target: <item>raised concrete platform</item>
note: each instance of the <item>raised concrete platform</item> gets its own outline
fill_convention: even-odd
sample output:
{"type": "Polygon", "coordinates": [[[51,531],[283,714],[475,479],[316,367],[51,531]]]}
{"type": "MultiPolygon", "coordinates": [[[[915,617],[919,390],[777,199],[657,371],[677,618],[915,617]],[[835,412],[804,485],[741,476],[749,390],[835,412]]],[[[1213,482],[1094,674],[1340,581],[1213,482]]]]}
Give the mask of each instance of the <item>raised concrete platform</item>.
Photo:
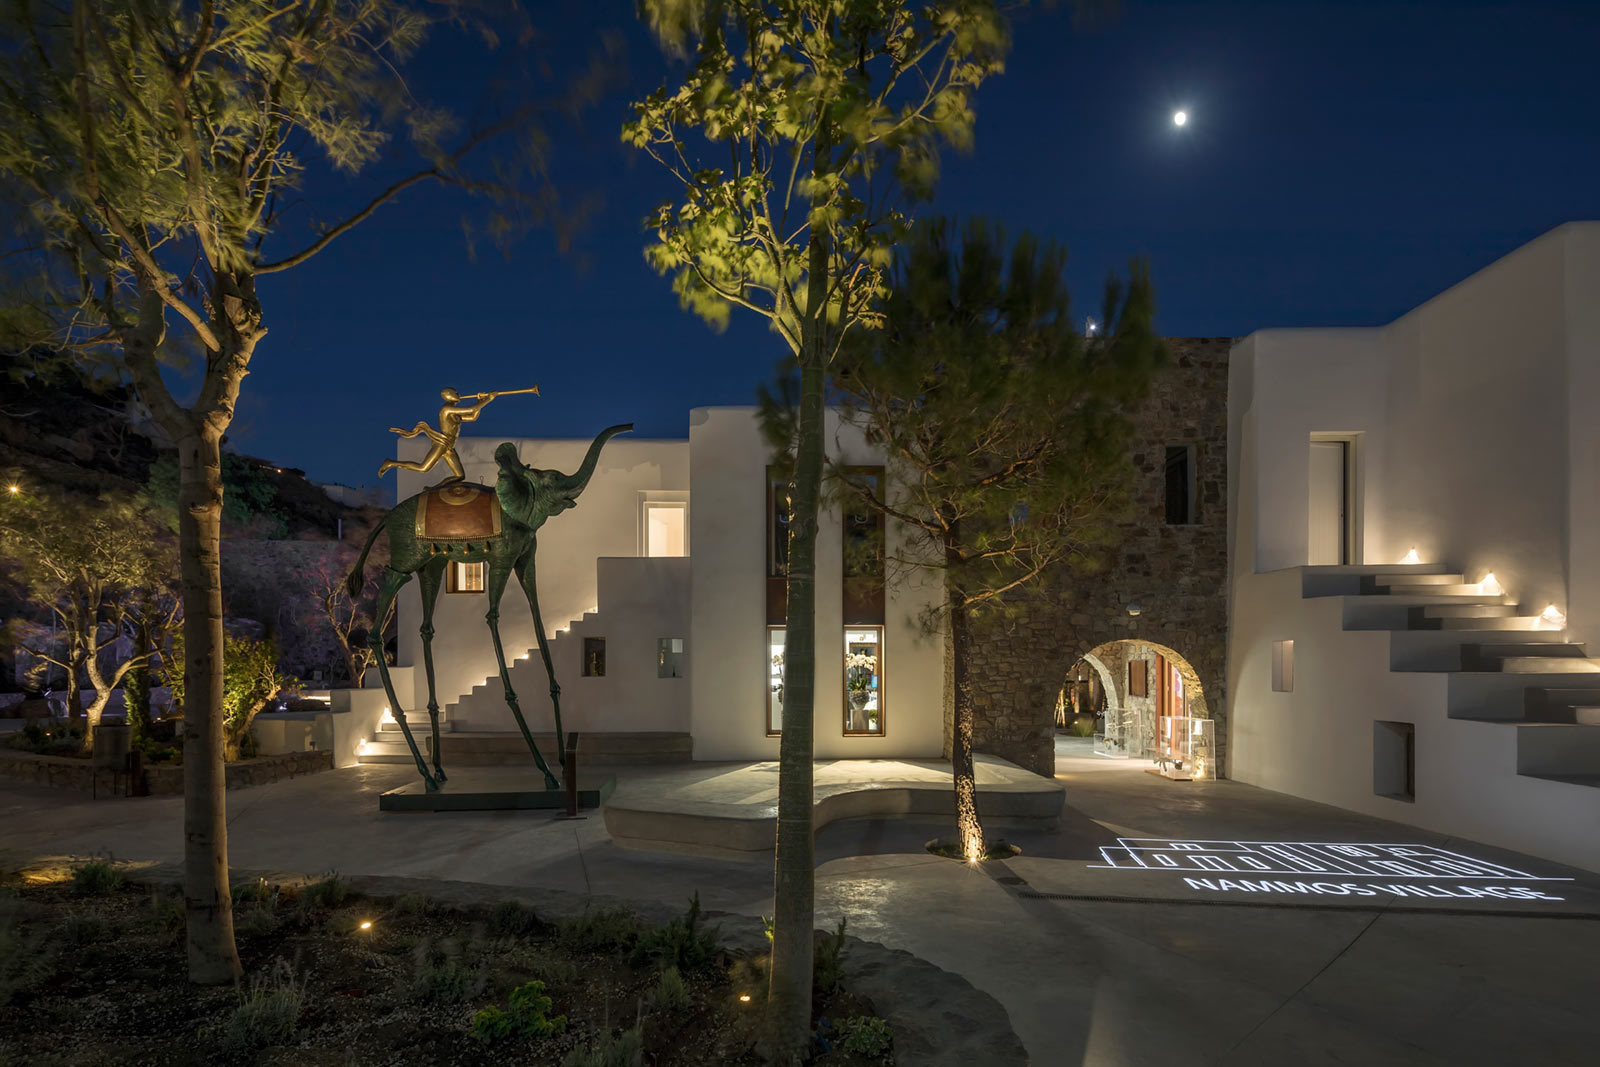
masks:
{"type": "MultiPolygon", "coordinates": [[[[584,730],[579,741],[580,765],[621,765],[688,764],[693,758],[692,736],[685,732],[593,732],[584,730]]],[[[441,760],[448,774],[454,766],[533,766],[532,757],[520,732],[457,730],[441,735],[441,760]]],[[[557,748],[555,733],[535,732],[532,736],[547,761],[554,758],[557,748]]]]}
{"type": "MultiPolygon", "coordinates": [[[[450,773],[447,767],[448,779],[437,792],[428,792],[420,778],[382,793],[379,798],[379,810],[395,812],[429,812],[543,809],[560,809],[566,806],[565,788],[545,789],[542,775],[535,769],[467,769],[450,773]]],[[[616,779],[612,776],[593,775],[580,772],[578,778],[578,802],[581,811],[599,809],[614,790],[616,779]]]]}
{"type": "MultiPolygon", "coordinates": [[[[699,763],[650,775],[629,774],[604,808],[605,827],[615,842],[630,847],[722,855],[770,852],[775,845],[778,763],[756,763],[699,763]]],[[[942,760],[861,760],[817,761],[814,776],[814,828],[842,819],[896,815],[954,816],[954,800],[950,765],[942,760]]],[[[1053,829],[1064,805],[1064,786],[995,757],[979,754],[975,759],[978,802],[986,827],[1023,826],[1038,829],[1053,829]]]]}

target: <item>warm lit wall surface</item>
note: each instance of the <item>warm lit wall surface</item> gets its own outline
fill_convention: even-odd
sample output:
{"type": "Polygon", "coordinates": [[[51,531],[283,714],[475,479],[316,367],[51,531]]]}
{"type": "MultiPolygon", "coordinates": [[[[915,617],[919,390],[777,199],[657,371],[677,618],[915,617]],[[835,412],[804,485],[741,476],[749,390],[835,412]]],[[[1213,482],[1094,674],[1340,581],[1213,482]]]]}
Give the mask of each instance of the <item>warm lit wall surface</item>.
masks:
{"type": "Polygon", "coordinates": [[[1329,803],[1600,870],[1600,791],[1518,775],[1518,727],[1448,718],[1451,708],[1523,699],[1513,679],[1492,695],[1472,678],[1390,671],[1390,634],[1342,630],[1339,598],[1302,599],[1300,566],[1307,562],[1309,440],[1316,433],[1357,434],[1357,562],[1372,567],[1398,562],[1408,550],[1477,582],[1490,570],[1529,615],[1553,603],[1567,611],[1570,638],[1600,642],[1600,427],[1590,410],[1600,384],[1600,223],[1574,223],[1558,228],[1512,253],[1387,326],[1367,329],[1266,330],[1242,340],[1232,354],[1229,410],[1229,503],[1232,570],[1228,668],[1233,778],[1329,803]],[[1413,722],[1416,730],[1416,798],[1413,804],[1373,795],[1374,720],[1413,722]],[[1295,640],[1294,692],[1271,691],[1271,641],[1295,640]]]}

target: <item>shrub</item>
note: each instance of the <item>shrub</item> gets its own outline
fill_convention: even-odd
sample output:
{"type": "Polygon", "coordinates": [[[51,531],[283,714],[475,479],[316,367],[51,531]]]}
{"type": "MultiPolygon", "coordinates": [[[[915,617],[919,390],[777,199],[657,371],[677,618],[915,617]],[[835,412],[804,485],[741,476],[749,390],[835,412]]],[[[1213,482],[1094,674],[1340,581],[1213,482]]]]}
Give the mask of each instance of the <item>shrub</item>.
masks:
{"type": "Polygon", "coordinates": [[[181,895],[164,891],[158,887],[152,887],[150,902],[152,917],[159,931],[169,937],[177,938],[184,930],[186,923],[186,905],[181,895]]]}
{"type": "Polygon", "coordinates": [[[688,988],[682,977],[681,972],[674,966],[668,966],[661,974],[656,985],[649,995],[650,1004],[657,1009],[669,1013],[682,1011],[690,1005],[691,999],[688,988]]]}
{"type": "Polygon", "coordinates": [[[839,1046],[843,1052],[871,1058],[887,1057],[892,1048],[893,1040],[892,1029],[887,1021],[873,1016],[858,1016],[844,1019],[839,1025],[839,1046]]]}
{"type": "Polygon", "coordinates": [[[1093,719],[1081,718],[1074,721],[1070,726],[1070,732],[1075,736],[1081,738],[1088,738],[1093,736],[1095,732],[1095,724],[1093,719]]]}
{"type": "Polygon", "coordinates": [[[253,882],[241,882],[233,884],[229,890],[234,906],[241,906],[251,904],[261,904],[270,907],[276,904],[279,888],[270,884],[262,877],[253,882]]]}
{"type": "Polygon", "coordinates": [[[565,1015],[549,1016],[553,1001],[544,994],[544,984],[536,979],[519,986],[511,992],[508,1011],[501,1011],[498,1007],[490,1006],[478,1012],[473,1018],[473,1032],[480,1041],[489,1044],[510,1036],[529,1037],[543,1037],[562,1032],[566,1026],[565,1015]]]}
{"type": "Polygon", "coordinates": [[[0,1006],[6,1005],[15,996],[32,988],[50,974],[55,948],[47,937],[46,925],[36,922],[23,922],[29,907],[13,890],[0,891],[0,1006]]]}
{"type": "Polygon", "coordinates": [[[421,917],[437,914],[442,909],[439,904],[426,894],[418,892],[404,894],[395,902],[395,909],[397,913],[404,916],[421,917]]]}
{"type": "Polygon", "coordinates": [[[103,917],[93,914],[70,915],[61,928],[62,935],[67,942],[76,946],[83,946],[106,940],[110,932],[110,926],[103,917]]]}
{"type": "Polygon", "coordinates": [[[601,954],[609,954],[621,951],[631,951],[640,939],[644,929],[637,917],[627,910],[619,908],[602,908],[593,912],[585,911],[579,918],[562,923],[558,929],[558,941],[570,951],[578,952],[585,951],[601,954]]]}
{"type": "Polygon", "coordinates": [[[516,936],[526,936],[538,931],[541,925],[533,909],[519,901],[512,899],[507,899],[499,902],[494,908],[490,916],[490,927],[495,933],[516,936]]]}
{"type": "Polygon", "coordinates": [[[701,969],[710,964],[716,949],[715,930],[701,930],[702,916],[697,892],[690,900],[684,917],[673,919],[663,926],[642,936],[634,950],[637,958],[649,958],[659,966],[671,966],[683,971],[701,969]]]}
{"type": "Polygon", "coordinates": [[[831,993],[838,988],[842,980],[842,966],[841,961],[845,946],[846,918],[842,916],[835,933],[831,935],[824,935],[815,943],[813,967],[814,990],[823,993],[831,993]]]}
{"type": "Polygon", "coordinates": [[[226,1024],[224,1042],[231,1049],[237,1051],[285,1043],[294,1035],[303,1000],[303,990],[286,961],[278,959],[271,970],[251,976],[248,991],[242,992],[240,1002],[226,1024]]]}
{"type": "Polygon", "coordinates": [[[445,940],[436,946],[424,938],[413,951],[415,970],[413,986],[416,993],[423,998],[453,1001],[465,1000],[481,995],[487,985],[487,969],[457,942],[445,940]]]}
{"type": "Polygon", "coordinates": [[[107,858],[84,861],[73,869],[72,879],[74,890],[89,895],[107,895],[116,891],[122,886],[124,879],[122,872],[107,858]]]}
{"type": "Polygon", "coordinates": [[[335,907],[344,902],[349,893],[349,886],[337,873],[330,871],[322,880],[305,885],[300,891],[299,902],[302,909],[309,909],[319,907],[335,907]]]}
{"type": "Polygon", "coordinates": [[[642,1063],[644,1041],[642,1027],[637,1025],[617,1035],[606,1034],[590,1045],[574,1047],[561,1061],[561,1067],[638,1067],[642,1063]]]}
{"type": "Polygon", "coordinates": [[[268,906],[254,905],[234,911],[234,931],[240,935],[250,937],[262,936],[272,932],[276,927],[278,921],[268,906]]]}

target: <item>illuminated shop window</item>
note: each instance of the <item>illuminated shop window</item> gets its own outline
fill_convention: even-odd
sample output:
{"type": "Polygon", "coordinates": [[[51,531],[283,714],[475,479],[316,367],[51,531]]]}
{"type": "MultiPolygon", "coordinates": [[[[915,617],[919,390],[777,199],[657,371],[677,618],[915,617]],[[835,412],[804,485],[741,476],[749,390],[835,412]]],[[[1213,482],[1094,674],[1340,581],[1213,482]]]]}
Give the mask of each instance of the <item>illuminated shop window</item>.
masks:
{"type": "Polygon", "coordinates": [[[781,733],[784,694],[786,629],[782,627],[769,627],[767,631],[767,734],[776,735],[781,733]]]}
{"type": "Polygon", "coordinates": [[[448,572],[447,591],[451,593],[481,593],[485,591],[487,563],[481,562],[452,562],[449,566],[448,572]]]}
{"type": "Polygon", "coordinates": [[[846,628],[845,635],[844,687],[845,691],[844,732],[848,735],[880,736],[884,734],[883,630],[881,626],[846,628]]]}

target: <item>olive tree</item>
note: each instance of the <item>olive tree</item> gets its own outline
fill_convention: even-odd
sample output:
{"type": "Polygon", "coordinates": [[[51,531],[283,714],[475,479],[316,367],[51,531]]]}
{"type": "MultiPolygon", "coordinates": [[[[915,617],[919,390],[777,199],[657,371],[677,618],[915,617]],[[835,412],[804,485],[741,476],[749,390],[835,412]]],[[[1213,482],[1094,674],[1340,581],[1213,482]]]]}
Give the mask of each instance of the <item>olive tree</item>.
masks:
{"type": "Polygon", "coordinates": [[[4,318],[17,351],[37,344],[102,359],[127,378],[176,448],[186,690],[184,729],[185,875],[189,974],[196,983],[222,983],[240,976],[228,890],[223,765],[223,642],[219,547],[223,494],[221,446],[246,376],[270,325],[259,281],[308,262],[409,189],[444,183],[501,196],[515,222],[548,201],[518,191],[535,172],[540,145],[524,108],[475,131],[463,131],[446,112],[419,101],[401,73],[432,27],[464,16],[463,4],[417,0],[9,0],[0,10],[0,191],[17,218],[16,237],[4,260],[9,295],[27,297],[4,318]],[[404,157],[414,162],[348,214],[319,217],[305,203],[312,174],[330,191],[380,158],[404,157]],[[191,356],[201,375],[195,395],[180,399],[163,376],[161,362],[178,349],[191,356]],[[466,164],[484,145],[513,143],[528,153],[499,150],[493,179],[474,179],[466,164]]]}
{"type": "Polygon", "coordinates": [[[891,251],[907,223],[909,206],[931,192],[942,144],[966,148],[973,138],[973,90],[1001,69],[1009,39],[994,0],[642,0],[643,14],[668,49],[689,55],[683,76],[636,103],[622,138],[656,159],[673,182],[674,193],[646,223],[655,234],[646,258],[671,281],[684,307],[721,326],[737,308],[764,319],[799,366],[800,385],[790,485],[785,699],[782,719],[773,942],[768,1014],[773,1054],[783,1060],[801,1055],[809,1038],[813,936],[813,758],[815,539],[823,461],[824,384],[828,367],[848,333],[876,325],[891,251]]]}

